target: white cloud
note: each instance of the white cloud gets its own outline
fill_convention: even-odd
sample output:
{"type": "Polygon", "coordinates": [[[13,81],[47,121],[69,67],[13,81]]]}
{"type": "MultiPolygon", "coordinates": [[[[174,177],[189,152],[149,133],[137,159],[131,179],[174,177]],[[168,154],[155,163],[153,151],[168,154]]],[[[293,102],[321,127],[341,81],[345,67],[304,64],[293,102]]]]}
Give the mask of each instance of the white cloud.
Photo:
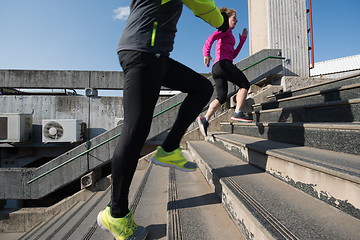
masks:
{"type": "Polygon", "coordinates": [[[116,19],[121,20],[126,20],[130,13],[130,9],[127,5],[127,7],[120,7],[116,9],[113,10],[113,11],[115,15],[113,17],[116,21],[116,19]]]}

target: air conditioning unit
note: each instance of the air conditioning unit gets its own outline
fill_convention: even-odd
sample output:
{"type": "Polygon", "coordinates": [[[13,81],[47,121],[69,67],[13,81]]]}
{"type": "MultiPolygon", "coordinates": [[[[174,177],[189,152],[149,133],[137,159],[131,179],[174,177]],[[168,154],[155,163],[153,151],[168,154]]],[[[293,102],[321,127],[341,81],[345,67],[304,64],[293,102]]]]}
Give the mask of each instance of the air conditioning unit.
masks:
{"type": "Polygon", "coordinates": [[[15,143],[26,142],[31,140],[32,132],[32,114],[16,113],[0,113],[0,143],[15,143]]]}
{"type": "Polygon", "coordinates": [[[83,140],[86,129],[86,124],[80,120],[74,119],[47,119],[42,121],[42,143],[57,142],[67,142],[72,143],[79,142],[83,140]]]}

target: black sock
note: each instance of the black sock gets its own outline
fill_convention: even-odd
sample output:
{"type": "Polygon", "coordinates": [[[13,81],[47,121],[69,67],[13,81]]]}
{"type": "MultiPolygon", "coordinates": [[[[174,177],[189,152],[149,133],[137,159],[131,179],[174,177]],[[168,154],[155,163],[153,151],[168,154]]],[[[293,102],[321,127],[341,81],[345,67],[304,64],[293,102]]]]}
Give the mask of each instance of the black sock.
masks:
{"type": "Polygon", "coordinates": [[[176,147],[172,146],[164,145],[161,147],[163,148],[165,152],[171,152],[178,148],[178,145],[177,147],[175,146],[176,147]]]}
{"type": "Polygon", "coordinates": [[[118,213],[112,213],[114,212],[110,211],[111,212],[111,216],[114,218],[123,218],[131,211],[129,210],[124,210],[126,211],[121,211],[118,213]]]}

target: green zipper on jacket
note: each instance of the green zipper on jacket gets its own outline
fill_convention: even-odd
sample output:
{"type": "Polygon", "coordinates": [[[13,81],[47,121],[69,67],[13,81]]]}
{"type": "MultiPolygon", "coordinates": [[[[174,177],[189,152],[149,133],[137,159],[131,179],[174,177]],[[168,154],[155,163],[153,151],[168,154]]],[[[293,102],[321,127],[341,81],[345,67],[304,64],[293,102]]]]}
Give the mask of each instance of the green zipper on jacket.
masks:
{"type": "Polygon", "coordinates": [[[154,47],[155,43],[156,29],[157,31],[158,22],[155,21],[153,25],[152,37],[151,42],[151,46],[154,47]]]}
{"type": "Polygon", "coordinates": [[[161,6],[162,5],[166,3],[172,1],[170,0],[162,0],[161,6]]]}

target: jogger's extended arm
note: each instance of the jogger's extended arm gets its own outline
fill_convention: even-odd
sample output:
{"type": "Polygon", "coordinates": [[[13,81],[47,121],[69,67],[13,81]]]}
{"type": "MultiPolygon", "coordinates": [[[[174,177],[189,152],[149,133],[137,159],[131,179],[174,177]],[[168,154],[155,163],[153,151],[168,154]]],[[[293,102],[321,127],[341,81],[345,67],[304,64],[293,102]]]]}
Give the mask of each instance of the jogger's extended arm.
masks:
{"type": "Polygon", "coordinates": [[[199,17],[211,25],[216,28],[218,28],[223,24],[224,20],[224,19],[219,10],[216,6],[214,1],[210,0],[182,0],[183,3],[189,8],[193,11],[194,15],[199,17]]]}

